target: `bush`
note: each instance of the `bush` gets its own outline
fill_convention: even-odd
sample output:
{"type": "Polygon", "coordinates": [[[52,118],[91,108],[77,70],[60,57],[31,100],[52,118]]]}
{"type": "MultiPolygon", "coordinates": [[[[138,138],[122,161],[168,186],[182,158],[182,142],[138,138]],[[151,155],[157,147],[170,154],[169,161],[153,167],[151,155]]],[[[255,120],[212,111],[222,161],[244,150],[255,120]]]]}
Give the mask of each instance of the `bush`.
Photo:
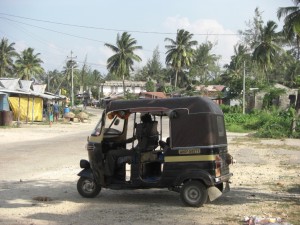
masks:
{"type": "Polygon", "coordinates": [[[226,127],[228,131],[237,132],[249,132],[256,131],[255,136],[265,138],[275,138],[300,137],[299,121],[297,121],[298,125],[296,126],[296,130],[293,134],[291,131],[291,127],[292,121],[295,115],[294,109],[289,109],[284,111],[273,108],[269,110],[255,110],[249,114],[233,113],[224,113],[226,127]]]}
{"type": "Polygon", "coordinates": [[[222,108],[223,113],[242,113],[242,107],[240,106],[235,106],[223,105],[224,104],[220,105],[221,110],[222,108]]]}

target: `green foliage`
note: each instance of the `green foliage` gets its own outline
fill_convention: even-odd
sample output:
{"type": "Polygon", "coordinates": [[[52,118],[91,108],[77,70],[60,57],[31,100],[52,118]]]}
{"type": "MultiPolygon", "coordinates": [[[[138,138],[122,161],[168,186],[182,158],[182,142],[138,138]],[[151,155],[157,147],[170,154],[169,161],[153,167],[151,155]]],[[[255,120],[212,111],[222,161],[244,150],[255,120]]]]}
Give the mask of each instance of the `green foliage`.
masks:
{"type": "Polygon", "coordinates": [[[122,77],[123,83],[123,90],[124,94],[126,92],[124,82],[126,77],[129,77],[130,73],[130,71],[133,71],[133,66],[135,61],[137,62],[141,62],[142,60],[139,56],[134,53],[137,50],[142,49],[142,46],[137,46],[137,41],[133,38],[132,38],[130,34],[126,32],[122,32],[121,37],[119,33],[117,36],[116,46],[105,42],[105,46],[111,49],[114,53],[114,55],[113,55],[107,59],[107,69],[111,72],[109,73],[114,73],[120,77],[122,77]]]}
{"type": "Polygon", "coordinates": [[[242,113],[242,107],[240,106],[235,105],[237,106],[222,105],[224,104],[220,105],[221,109],[222,109],[223,113],[242,113]]]}
{"type": "Polygon", "coordinates": [[[294,133],[291,132],[291,126],[292,122],[295,117],[295,110],[292,108],[284,111],[276,109],[268,110],[255,110],[249,114],[244,114],[233,112],[231,112],[235,110],[228,110],[228,108],[222,106],[223,111],[225,116],[225,122],[227,130],[233,132],[255,132],[255,137],[268,138],[283,138],[292,137],[296,138],[300,136],[299,120],[297,120],[297,127],[294,133]]]}
{"type": "Polygon", "coordinates": [[[128,90],[126,90],[125,95],[125,99],[129,100],[133,100],[138,99],[138,96],[136,94],[132,93],[128,90]]]}
{"type": "Polygon", "coordinates": [[[10,43],[9,44],[8,39],[4,38],[3,37],[0,43],[0,77],[8,77],[13,74],[15,65],[14,66],[13,58],[18,56],[18,53],[16,52],[14,47],[15,43],[10,43]]]}
{"type": "Polygon", "coordinates": [[[172,44],[165,46],[167,50],[166,55],[166,64],[170,66],[174,69],[175,73],[175,85],[174,83],[175,88],[177,87],[178,75],[180,76],[180,72],[184,69],[186,69],[190,68],[194,58],[194,51],[193,46],[195,46],[199,43],[195,40],[192,40],[193,36],[193,34],[183,29],[179,29],[181,30],[177,30],[177,35],[175,40],[174,40],[170,38],[165,38],[165,41],[167,41],[172,44]]]}
{"type": "Polygon", "coordinates": [[[151,92],[155,91],[155,85],[152,81],[148,81],[147,83],[146,81],[145,87],[147,92],[151,92]]]}
{"type": "Polygon", "coordinates": [[[43,62],[40,58],[40,53],[35,54],[33,48],[29,48],[24,50],[23,50],[16,61],[16,64],[17,72],[22,79],[30,80],[33,76],[42,74],[44,71],[44,70],[41,65],[43,62]]]}
{"type": "Polygon", "coordinates": [[[167,85],[165,85],[163,89],[163,93],[164,92],[168,94],[172,93],[174,90],[173,86],[167,85]]]}
{"type": "Polygon", "coordinates": [[[263,108],[269,108],[273,106],[276,106],[276,104],[274,104],[274,101],[277,101],[279,99],[280,95],[284,94],[285,92],[285,90],[284,89],[276,88],[270,88],[264,97],[263,102],[263,108]]]}

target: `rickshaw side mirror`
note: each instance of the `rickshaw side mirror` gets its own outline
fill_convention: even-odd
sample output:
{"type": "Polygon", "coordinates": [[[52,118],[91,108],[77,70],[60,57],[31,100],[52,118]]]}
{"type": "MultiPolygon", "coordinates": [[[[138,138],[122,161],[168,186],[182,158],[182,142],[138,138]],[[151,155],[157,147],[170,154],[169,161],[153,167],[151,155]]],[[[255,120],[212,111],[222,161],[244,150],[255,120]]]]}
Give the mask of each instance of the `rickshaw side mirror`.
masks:
{"type": "Polygon", "coordinates": [[[169,113],[168,115],[170,119],[174,119],[178,118],[179,115],[177,111],[174,110],[170,112],[169,113]]]}
{"type": "Polygon", "coordinates": [[[119,119],[116,119],[114,123],[115,126],[119,125],[120,121],[119,119]]]}

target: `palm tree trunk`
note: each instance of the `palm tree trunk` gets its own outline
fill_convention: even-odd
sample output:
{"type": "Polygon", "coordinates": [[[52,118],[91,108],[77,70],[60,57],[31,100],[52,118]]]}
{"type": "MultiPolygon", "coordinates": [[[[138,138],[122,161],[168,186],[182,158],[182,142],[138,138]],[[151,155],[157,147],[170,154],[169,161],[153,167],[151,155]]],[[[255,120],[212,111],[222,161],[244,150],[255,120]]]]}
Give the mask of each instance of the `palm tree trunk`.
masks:
{"type": "Polygon", "coordinates": [[[300,116],[300,92],[298,92],[296,103],[295,108],[295,115],[292,121],[292,125],[291,130],[293,134],[296,131],[297,121],[300,116]]]}
{"type": "Polygon", "coordinates": [[[175,78],[175,82],[174,86],[176,90],[177,85],[178,73],[178,69],[176,69],[175,78]]]}
{"type": "Polygon", "coordinates": [[[296,38],[297,46],[297,58],[299,61],[300,57],[300,34],[299,35],[298,34],[296,38]]]}
{"type": "Polygon", "coordinates": [[[125,90],[126,92],[125,87],[125,75],[123,73],[122,77],[123,85],[123,96],[125,96],[125,90]]]}

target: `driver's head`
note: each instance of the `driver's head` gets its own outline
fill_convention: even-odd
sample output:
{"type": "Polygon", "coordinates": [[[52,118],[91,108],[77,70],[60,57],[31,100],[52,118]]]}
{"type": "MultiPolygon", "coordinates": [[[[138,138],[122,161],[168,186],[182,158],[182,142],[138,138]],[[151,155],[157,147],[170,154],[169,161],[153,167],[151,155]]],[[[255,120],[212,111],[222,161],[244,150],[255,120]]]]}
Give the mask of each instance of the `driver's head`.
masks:
{"type": "Polygon", "coordinates": [[[151,115],[150,114],[146,114],[142,116],[141,115],[141,120],[143,123],[147,123],[152,121],[151,115]]]}

